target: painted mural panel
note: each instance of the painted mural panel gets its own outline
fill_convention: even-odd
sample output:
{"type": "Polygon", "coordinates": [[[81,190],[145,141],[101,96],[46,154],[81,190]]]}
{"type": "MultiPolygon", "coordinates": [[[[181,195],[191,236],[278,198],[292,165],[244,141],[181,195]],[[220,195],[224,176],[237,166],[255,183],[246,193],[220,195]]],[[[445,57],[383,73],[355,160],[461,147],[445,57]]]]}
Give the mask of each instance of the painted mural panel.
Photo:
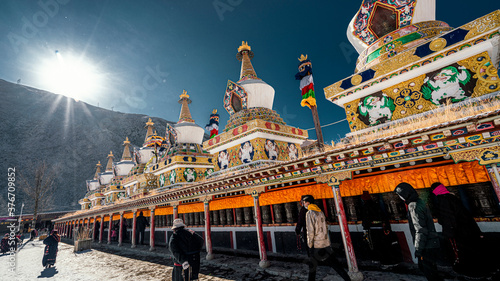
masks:
{"type": "Polygon", "coordinates": [[[271,139],[259,138],[247,141],[227,149],[222,150],[215,156],[214,163],[216,163],[215,167],[216,171],[227,169],[254,162],[260,160],[285,161],[296,159],[302,155],[302,152],[299,145],[291,143],[273,140],[271,139]]]}
{"type": "Polygon", "coordinates": [[[500,80],[496,69],[492,63],[486,51],[477,55],[442,68],[416,77],[362,98],[346,104],[345,109],[351,131],[356,131],[428,111],[450,103],[460,102],[500,90],[500,80]]]}

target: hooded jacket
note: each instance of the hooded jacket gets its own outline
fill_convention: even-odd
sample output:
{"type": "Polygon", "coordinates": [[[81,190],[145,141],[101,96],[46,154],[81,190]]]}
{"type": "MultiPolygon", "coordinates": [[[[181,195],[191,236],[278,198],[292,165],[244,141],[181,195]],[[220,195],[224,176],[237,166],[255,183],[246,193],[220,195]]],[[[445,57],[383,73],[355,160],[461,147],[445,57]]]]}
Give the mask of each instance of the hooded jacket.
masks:
{"type": "Polygon", "coordinates": [[[425,202],[420,199],[417,192],[415,190],[409,183],[401,183],[396,187],[395,191],[405,202],[408,206],[408,220],[410,231],[414,241],[415,250],[418,256],[426,249],[439,247],[439,239],[437,235],[431,213],[425,202]]]}
{"type": "Polygon", "coordinates": [[[317,249],[329,247],[331,245],[325,216],[321,210],[317,205],[313,204],[309,204],[306,216],[307,242],[309,248],[315,248],[317,249]]]}

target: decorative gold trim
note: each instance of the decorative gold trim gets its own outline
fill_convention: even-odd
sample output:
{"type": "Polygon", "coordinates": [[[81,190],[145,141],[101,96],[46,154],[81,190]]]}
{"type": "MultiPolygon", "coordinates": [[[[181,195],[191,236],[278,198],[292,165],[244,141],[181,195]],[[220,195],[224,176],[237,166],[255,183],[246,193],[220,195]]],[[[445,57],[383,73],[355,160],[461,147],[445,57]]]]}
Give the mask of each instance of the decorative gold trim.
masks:
{"type": "Polygon", "coordinates": [[[357,74],[353,76],[352,75],[351,81],[352,85],[356,85],[360,84],[362,80],[362,76],[358,74],[357,74]]]}
{"type": "Polygon", "coordinates": [[[342,82],[343,81],[339,81],[329,86],[324,88],[325,96],[328,99],[332,98],[337,94],[345,90],[346,89],[341,88],[340,86],[342,82]]]}
{"type": "Polygon", "coordinates": [[[248,44],[247,42],[243,41],[242,40],[242,45],[238,48],[238,52],[244,51],[245,50],[250,51],[251,49],[251,48],[248,44]]]}
{"type": "Polygon", "coordinates": [[[420,57],[414,54],[416,49],[403,52],[393,58],[380,63],[371,68],[376,71],[373,78],[375,78],[388,73],[392,71],[400,68],[413,62],[417,61],[421,59],[420,57]]]}
{"type": "Polygon", "coordinates": [[[442,38],[438,38],[434,40],[429,44],[429,49],[433,51],[439,51],[443,49],[447,46],[447,42],[446,39],[442,38]]]}
{"type": "Polygon", "coordinates": [[[352,178],[352,174],[351,171],[342,171],[337,173],[327,174],[321,175],[315,178],[316,181],[322,183],[326,183],[330,186],[339,185],[343,180],[350,179],[352,178]]]}
{"type": "Polygon", "coordinates": [[[258,195],[259,194],[265,192],[265,186],[260,186],[252,188],[248,189],[245,189],[245,194],[250,195],[253,197],[257,197],[258,195]]]}
{"type": "Polygon", "coordinates": [[[496,11],[484,16],[469,23],[461,27],[461,28],[469,31],[465,37],[465,40],[470,39],[482,33],[484,33],[495,28],[500,27],[500,10],[496,10],[496,11]]]}

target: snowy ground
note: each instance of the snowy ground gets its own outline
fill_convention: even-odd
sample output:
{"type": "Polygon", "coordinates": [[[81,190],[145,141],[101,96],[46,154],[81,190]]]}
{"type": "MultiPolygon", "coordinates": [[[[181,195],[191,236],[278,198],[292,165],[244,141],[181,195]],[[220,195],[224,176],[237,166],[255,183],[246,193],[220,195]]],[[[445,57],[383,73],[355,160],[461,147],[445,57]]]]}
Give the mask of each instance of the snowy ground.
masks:
{"type": "MultiPolygon", "coordinates": [[[[41,241],[34,241],[26,244],[16,255],[17,267],[15,272],[10,272],[9,257],[5,255],[0,257],[0,272],[2,272],[1,280],[38,280],[38,278],[47,278],[53,280],[125,280],[131,278],[142,281],[151,280],[171,280],[171,275],[172,267],[145,261],[132,259],[95,250],[91,250],[80,253],[73,253],[73,246],[62,243],[59,244],[59,250],[56,263],[54,268],[44,269],[42,265],[42,259],[44,247],[41,241]]],[[[202,275],[203,280],[229,280],[227,279],[202,275]]]]}
{"type": "MultiPolygon", "coordinates": [[[[44,269],[41,262],[44,246],[40,240],[25,244],[16,255],[16,272],[10,272],[9,255],[0,256],[0,280],[38,280],[44,278],[55,280],[137,280],[145,281],[150,280],[171,280],[171,260],[165,255],[152,255],[145,251],[130,252],[130,248],[118,251],[116,246],[105,252],[97,250],[90,250],[74,254],[72,245],[60,243],[56,264],[54,268],[44,269]]],[[[274,280],[278,281],[293,280],[305,280],[307,275],[307,266],[295,263],[275,262],[266,270],[258,268],[258,259],[250,258],[216,255],[215,259],[211,261],[203,260],[200,280],[274,280]],[[287,272],[289,277],[284,277],[287,272]]],[[[425,280],[424,276],[399,274],[390,272],[370,271],[363,271],[366,280],[410,281],[425,280]]],[[[321,266],[316,280],[332,281],[341,280],[331,268],[321,266]]]]}

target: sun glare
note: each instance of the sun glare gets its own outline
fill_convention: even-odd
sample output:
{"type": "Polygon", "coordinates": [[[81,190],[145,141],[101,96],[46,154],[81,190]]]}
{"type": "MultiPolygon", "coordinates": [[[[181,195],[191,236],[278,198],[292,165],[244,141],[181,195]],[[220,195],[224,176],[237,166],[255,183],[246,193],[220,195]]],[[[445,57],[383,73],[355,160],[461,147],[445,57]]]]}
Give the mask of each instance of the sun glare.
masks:
{"type": "Polygon", "coordinates": [[[45,61],[41,64],[39,73],[40,73],[41,82],[46,90],[73,98],[77,100],[84,100],[89,97],[96,95],[99,88],[100,88],[102,79],[97,68],[93,66],[90,62],[80,58],[69,55],[64,55],[57,51],[55,51],[55,57],[52,58],[45,61]]]}

